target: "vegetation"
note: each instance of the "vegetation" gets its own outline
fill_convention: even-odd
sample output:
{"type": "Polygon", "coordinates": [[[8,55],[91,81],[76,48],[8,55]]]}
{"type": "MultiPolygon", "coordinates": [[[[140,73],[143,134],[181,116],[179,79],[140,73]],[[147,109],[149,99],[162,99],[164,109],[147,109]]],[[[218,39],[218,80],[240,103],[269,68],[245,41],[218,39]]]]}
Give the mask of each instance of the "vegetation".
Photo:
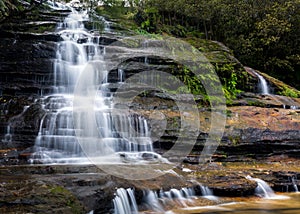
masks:
{"type": "MultiPolygon", "coordinates": [[[[214,0],[207,1],[201,0],[176,0],[172,1],[152,0],[131,0],[125,9],[123,1],[105,0],[104,11],[111,11],[119,16],[134,19],[135,23],[140,27],[134,29],[139,33],[169,34],[185,40],[194,46],[205,55],[214,66],[221,79],[227,99],[233,99],[243,90],[252,90],[249,82],[253,81],[243,70],[239,62],[230,61],[230,55],[234,55],[243,64],[254,68],[290,84],[294,87],[300,89],[300,58],[299,47],[300,25],[299,21],[300,17],[300,0],[290,0],[286,1],[280,0],[268,0],[260,1],[256,0],[244,1],[214,0]],[[220,50],[220,44],[215,44],[209,40],[220,41],[234,51],[220,50]]],[[[189,87],[192,92],[198,94],[202,91],[201,87],[189,87]]],[[[193,79],[184,81],[188,86],[197,85],[197,82],[193,82],[193,79]]],[[[282,90],[287,95],[295,97],[297,95],[286,90],[282,90]]],[[[190,73],[184,70],[177,69],[180,75],[190,73]]],[[[283,95],[283,92],[277,92],[283,95]]]]}
{"type": "Polygon", "coordinates": [[[26,0],[22,1],[16,0],[0,0],[0,23],[5,21],[8,18],[18,15],[25,15],[26,13],[31,11],[35,9],[39,6],[42,6],[45,1],[46,3],[46,0],[34,1],[36,0],[26,0]]]}
{"type": "Polygon", "coordinates": [[[136,11],[135,19],[141,28],[149,32],[165,32],[180,37],[188,37],[191,35],[202,38],[220,41],[229,47],[234,50],[234,55],[244,64],[269,74],[277,78],[289,83],[300,90],[300,55],[299,51],[300,43],[300,0],[265,0],[261,1],[255,0],[244,1],[220,0],[212,0],[208,1],[202,0],[176,0],[172,1],[154,0],[145,0],[136,5],[136,11]]]}
{"type": "MultiPolygon", "coordinates": [[[[230,59],[230,55],[234,55],[244,64],[269,74],[288,83],[296,88],[300,89],[300,55],[299,51],[300,25],[300,0],[266,0],[260,1],[256,0],[242,1],[216,0],[175,0],[171,1],[153,0],[103,0],[103,6],[99,7],[96,0],[82,0],[89,7],[95,7],[96,11],[102,15],[110,15],[121,20],[121,24],[140,34],[169,34],[183,39],[194,46],[205,55],[214,66],[216,71],[220,77],[227,99],[234,99],[242,90],[249,90],[248,85],[249,76],[243,73],[241,65],[237,62],[230,59]],[[233,50],[220,50],[220,45],[208,40],[220,41],[233,50]]],[[[0,0],[0,22],[13,15],[23,14],[42,4],[45,0],[40,1],[28,0],[24,1],[12,0],[0,0]]],[[[191,76],[189,80],[185,76],[191,73],[185,68],[180,66],[174,71],[178,72],[179,77],[188,87],[193,94],[203,94],[203,89],[197,77],[191,76]]],[[[277,93],[294,97],[299,96],[292,90],[283,88],[277,93]]]]}

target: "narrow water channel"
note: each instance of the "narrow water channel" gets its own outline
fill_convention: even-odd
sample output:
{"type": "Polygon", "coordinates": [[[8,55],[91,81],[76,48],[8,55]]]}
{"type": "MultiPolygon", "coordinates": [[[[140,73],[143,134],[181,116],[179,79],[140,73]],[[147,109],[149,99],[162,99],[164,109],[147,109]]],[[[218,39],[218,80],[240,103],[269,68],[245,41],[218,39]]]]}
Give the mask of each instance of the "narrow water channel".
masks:
{"type": "MultiPolygon", "coordinates": [[[[282,194],[279,196],[287,196],[277,199],[265,199],[256,197],[246,198],[221,198],[218,200],[224,202],[216,205],[212,204],[207,206],[208,202],[204,205],[205,201],[202,198],[194,199],[192,205],[184,208],[174,208],[166,213],[174,213],[178,214],[189,213],[224,213],[247,214],[267,214],[265,213],[274,214],[300,214],[300,193],[289,193],[287,194],[282,194]]],[[[217,202],[209,202],[212,203],[219,203],[217,202]]]]}

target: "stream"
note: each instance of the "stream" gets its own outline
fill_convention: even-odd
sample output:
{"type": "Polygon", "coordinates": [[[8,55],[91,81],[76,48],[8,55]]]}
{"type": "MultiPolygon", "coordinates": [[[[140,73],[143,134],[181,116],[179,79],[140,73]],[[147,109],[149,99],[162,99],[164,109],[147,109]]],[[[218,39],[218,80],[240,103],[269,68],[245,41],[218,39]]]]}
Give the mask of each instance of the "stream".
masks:
{"type": "Polygon", "coordinates": [[[264,214],[268,213],[273,214],[296,214],[300,213],[300,193],[290,193],[288,194],[280,194],[280,196],[284,196],[288,198],[278,199],[273,199],[251,198],[223,198],[219,200],[223,201],[227,201],[223,203],[218,205],[203,205],[203,200],[199,199],[194,200],[191,207],[177,209],[173,209],[166,213],[226,213],[249,214],[264,214]]]}

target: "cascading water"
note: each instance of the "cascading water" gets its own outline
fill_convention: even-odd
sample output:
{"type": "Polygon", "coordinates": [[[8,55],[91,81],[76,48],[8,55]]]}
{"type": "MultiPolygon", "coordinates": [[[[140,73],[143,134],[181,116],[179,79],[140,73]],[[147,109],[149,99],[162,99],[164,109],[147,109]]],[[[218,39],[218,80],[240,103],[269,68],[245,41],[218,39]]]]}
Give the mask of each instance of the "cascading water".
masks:
{"type": "Polygon", "coordinates": [[[73,124],[72,109],[73,91],[78,77],[91,56],[97,55],[101,55],[99,48],[92,41],[93,37],[84,28],[83,22],[88,20],[88,15],[84,12],[79,13],[74,10],[69,16],[65,18],[64,22],[59,24],[57,28],[58,32],[63,40],[62,42],[58,43],[57,48],[56,59],[54,63],[54,73],[53,71],[54,84],[53,88],[54,94],[44,97],[40,101],[46,111],[46,113],[40,123],[40,127],[38,135],[36,139],[35,146],[36,151],[32,156],[31,162],[53,163],[54,162],[74,162],[75,158],[80,158],[84,156],[77,141],[73,124]],[[83,39],[87,39],[86,44],[77,43],[83,39]]]}
{"type": "Polygon", "coordinates": [[[114,209],[114,213],[117,214],[137,214],[138,212],[137,204],[135,198],[134,194],[134,190],[133,190],[129,188],[125,190],[124,188],[120,188],[118,189],[117,189],[115,198],[113,199],[114,209]]]}
{"type": "Polygon", "coordinates": [[[255,190],[255,193],[259,196],[268,199],[283,199],[287,198],[284,196],[280,196],[276,195],[272,189],[266,182],[261,179],[257,178],[252,178],[252,177],[248,175],[247,177],[246,175],[246,179],[251,180],[257,182],[257,186],[258,185],[255,190]]]}
{"type": "Polygon", "coordinates": [[[245,70],[257,76],[259,80],[258,89],[259,87],[259,93],[267,95],[270,94],[270,90],[268,84],[266,80],[263,76],[258,73],[253,69],[249,67],[245,67],[245,70]]]}
{"type": "Polygon", "coordinates": [[[5,143],[10,143],[12,139],[12,137],[11,128],[9,124],[7,127],[6,134],[4,135],[4,139],[2,139],[2,142],[5,143]]]}
{"type": "Polygon", "coordinates": [[[292,177],[291,179],[295,192],[299,192],[297,184],[297,178],[296,177],[292,177]]]}
{"type": "Polygon", "coordinates": [[[269,90],[270,92],[266,79],[264,77],[253,70],[253,72],[259,79],[259,85],[260,93],[263,94],[267,95],[270,94],[269,90]]]}
{"type": "MultiPolygon", "coordinates": [[[[125,76],[124,70],[119,67],[118,74],[118,83],[108,82],[108,77],[109,73],[106,68],[104,59],[106,47],[99,45],[99,36],[88,32],[84,27],[84,22],[90,18],[85,11],[74,11],[65,19],[63,23],[59,24],[57,30],[63,40],[58,43],[56,58],[54,65],[54,84],[53,88],[54,94],[45,97],[39,100],[46,112],[40,123],[40,129],[35,144],[35,151],[30,161],[32,163],[86,163],[87,160],[84,153],[88,150],[90,155],[94,155],[95,157],[116,154],[119,159],[134,160],[141,159],[145,156],[157,157],[153,152],[152,143],[147,122],[145,119],[138,115],[130,115],[114,110],[111,100],[114,89],[118,87],[118,84],[123,84],[125,76]],[[77,82],[80,77],[84,77],[92,75],[91,79],[98,87],[97,95],[94,99],[94,113],[93,115],[83,111],[73,111],[74,90],[77,82]],[[97,62],[100,66],[93,70],[87,69],[87,64],[97,62]],[[90,126],[96,119],[97,128],[90,126]],[[83,152],[81,143],[88,144],[83,152]],[[139,131],[132,131],[133,127],[139,131]]],[[[84,90],[89,90],[88,86],[94,83],[89,82],[85,86],[84,90]]]]}
{"type": "Polygon", "coordinates": [[[247,176],[245,177],[249,180],[252,180],[258,183],[256,184],[258,185],[256,189],[255,190],[256,194],[262,197],[267,198],[275,198],[276,196],[276,195],[270,186],[264,181],[258,178],[252,178],[251,176],[247,176]]]}
{"type": "Polygon", "coordinates": [[[218,200],[218,197],[217,197],[213,195],[213,191],[208,187],[207,186],[199,185],[202,195],[202,197],[212,200],[218,200]]]}
{"type": "Polygon", "coordinates": [[[284,109],[290,109],[295,110],[300,109],[299,104],[296,102],[295,101],[293,98],[284,96],[275,95],[274,98],[280,102],[282,103],[284,109]]]}
{"type": "MultiPolygon", "coordinates": [[[[161,190],[158,192],[151,190],[143,190],[143,196],[142,201],[140,205],[143,210],[148,210],[151,214],[152,212],[161,213],[166,213],[166,210],[173,206],[178,206],[183,208],[187,208],[194,205],[193,199],[197,198],[195,191],[193,187],[184,187],[179,190],[174,188],[169,190],[170,191],[165,191],[161,190]]],[[[138,205],[134,197],[134,191],[131,189],[126,189],[121,188],[117,189],[115,198],[113,199],[114,209],[114,214],[123,214],[138,213],[138,205]]],[[[201,190],[201,196],[205,198],[208,196],[212,196],[206,199],[214,200],[218,197],[213,196],[212,192],[207,186],[198,185],[201,190]]]]}

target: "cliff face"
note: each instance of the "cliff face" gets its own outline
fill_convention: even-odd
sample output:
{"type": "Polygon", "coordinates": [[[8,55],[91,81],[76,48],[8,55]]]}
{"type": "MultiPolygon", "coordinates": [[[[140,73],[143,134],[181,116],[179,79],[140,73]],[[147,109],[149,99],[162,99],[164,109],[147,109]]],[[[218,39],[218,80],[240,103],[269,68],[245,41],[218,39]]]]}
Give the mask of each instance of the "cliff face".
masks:
{"type": "MultiPolygon", "coordinates": [[[[286,97],[275,95],[261,95],[250,93],[245,93],[236,101],[235,106],[228,106],[226,112],[226,123],[224,127],[224,133],[216,152],[213,156],[213,160],[222,161],[250,161],[256,159],[265,159],[269,157],[283,155],[282,160],[288,157],[299,158],[299,152],[300,146],[299,142],[300,130],[300,112],[298,108],[293,109],[287,108],[289,102],[293,102],[294,105],[300,106],[299,99],[286,97]]],[[[156,147],[162,151],[170,149],[179,137],[185,138],[187,142],[191,139],[188,137],[193,135],[192,130],[181,131],[181,118],[184,113],[175,108],[176,104],[161,98],[157,95],[156,97],[152,97],[136,99],[136,111],[148,118],[154,132],[162,134],[160,140],[155,143],[156,147]],[[164,122],[166,128],[164,132],[158,130],[164,122]],[[164,115],[164,118],[154,116],[152,115],[164,115]]],[[[196,141],[194,141],[195,145],[191,154],[186,160],[187,162],[196,163],[202,150],[210,131],[211,127],[212,115],[210,111],[204,108],[199,108],[199,116],[190,112],[194,121],[197,116],[200,122],[200,133],[196,141]]]]}
{"type": "MultiPolygon", "coordinates": [[[[42,104],[35,101],[44,93],[51,92],[53,84],[53,63],[56,57],[56,50],[57,42],[61,40],[60,36],[55,33],[55,27],[70,11],[42,11],[37,15],[28,19],[13,19],[1,25],[0,40],[1,51],[0,56],[0,89],[2,94],[0,102],[1,117],[0,128],[0,138],[4,140],[0,147],[5,150],[16,149],[17,153],[13,152],[12,158],[16,157],[23,151],[32,146],[38,133],[39,123],[45,112],[42,108],[42,104]]],[[[258,78],[252,73],[245,69],[241,63],[231,55],[231,51],[218,42],[194,39],[185,40],[189,42],[202,52],[209,62],[213,64],[222,83],[227,84],[227,79],[232,77],[232,71],[237,75],[235,80],[236,90],[244,90],[229,105],[226,114],[227,120],[223,137],[217,151],[216,159],[225,160],[239,160],[244,155],[254,158],[284,153],[296,157],[299,150],[300,122],[298,109],[300,105],[299,99],[275,95],[258,95],[258,78]]],[[[179,137],[181,116],[175,101],[171,101],[168,97],[157,93],[151,93],[136,97],[133,102],[128,104],[129,108],[142,114],[152,126],[152,131],[160,133],[160,139],[153,144],[157,150],[163,151],[172,147],[175,141],[179,137]],[[163,122],[167,125],[164,131],[159,130],[163,122]],[[164,115],[164,121],[160,115],[164,115]]],[[[175,62],[171,60],[163,60],[153,56],[148,56],[147,61],[142,57],[127,57],[126,65],[124,69],[127,78],[137,73],[147,70],[158,70],[178,75],[175,62]]],[[[200,133],[192,154],[199,154],[207,137],[211,119],[210,110],[204,105],[204,96],[198,95],[195,100],[199,106],[200,122],[200,133]]],[[[292,92],[293,89],[271,77],[264,76],[269,82],[273,92],[289,92],[296,96],[298,92],[292,92]]],[[[116,41],[120,38],[111,33],[100,35],[99,45],[107,45],[116,41]]],[[[112,56],[116,53],[127,50],[113,47],[107,48],[107,52],[112,56]]],[[[110,72],[109,80],[115,81],[119,77],[116,69],[110,72]]],[[[188,133],[184,133],[184,137],[188,138],[188,133]]]]}
{"type": "Polygon", "coordinates": [[[38,103],[34,104],[41,94],[51,92],[53,84],[53,63],[56,56],[56,50],[57,42],[61,40],[60,36],[56,34],[55,29],[57,25],[70,11],[55,11],[44,8],[37,10],[33,10],[25,15],[22,14],[12,17],[1,23],[0,38],[0,92],[1,96],[0,101],[0,130],[2,142],[1,149],[6,149],[13,151],[7,155],[16,158],[19,152],[33,145],[38,132],[39,122],[43,115],[44,111],[38,103]]]}
{"type": "Polygon", "coordinates": [[[53,11],[44,9],[40,9],[39,11],[34,10],[23,17],[16,16],[9,19],[2,23],[1,22],[0,45],[1,50],[0,57],[1,84],[0,89],[3,95],[8,95],[39,94],[44,93],[50,90],[53,83],[53,61],[56,56],[56,42],[60,40],[60,36],[55,33],[56,25],[67,15],[69,11],[53,11]]]}

